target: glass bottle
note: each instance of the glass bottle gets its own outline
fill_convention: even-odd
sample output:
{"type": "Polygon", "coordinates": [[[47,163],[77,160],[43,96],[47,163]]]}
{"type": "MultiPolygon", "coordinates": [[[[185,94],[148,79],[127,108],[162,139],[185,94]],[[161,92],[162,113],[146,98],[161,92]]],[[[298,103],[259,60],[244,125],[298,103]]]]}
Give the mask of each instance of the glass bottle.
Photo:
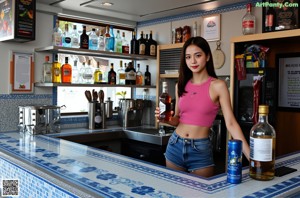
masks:
{"type": "Polygon", "coordinates": [[[129,62],[128,65],[125,70],[126,77],[125,82],[126,85],[135,85],[136,83],[136,71],[133,66],[133,63],[131,62],[129,62]]]}
{"type": "Polygon", "coordinates": [[[153,41],[152,34],[152,30],[151,30],[149,35],[148,46],[149,50],[148,48],[149,54],[151,56],[156,56],[157,47],[157,43],[154,39],[153,41]]]}
{"type": "Polygon", "coordinates": [[[171,120],[171,98],[168,92],[168,85],[166,81],[162,82],[162,93],[159,98],[159,107],[160,111],[159,120],[162,121],[166,122],[171,120]]]}
{"type": "Polygon", "coordinates": [[[139,46],[138,42],[136,38],[136,34],[133,30],[132,35],[132,39],[130,43],[130,53],[133,54],[139,54],[139,46]]]}
{"type": "Polygon", "coordinates": [[[62,46],[62,31],[59,26],[59,21],[57,18],[56,23],[56,24],[52,34],[52,42],[53,46],[62,46]]]}
{"type": "Polygon", "coordinates": [[[113,26],[110,26],[109,32],[110,36],[109,41],[109,50],[110,52],[114,52],[115,50],[115,38],[113,28],[113,26]]]}
{"type": "Polygon", "coordinates": [[[105,51],[105,44],[104,33],[104,29],[101,29],[100,32],[98,46],[98,50],[105,51]]]}
{"type": "Polygon", "coordinates": [[[146,65],[146,70],[144,76],[144,83],[145,85],[149,85],[150,87],[151,83],[151,73],[149,71],[149,65],[146,65]]]}
{"type": "Polygon", "coordinates": [[[244,35],[253,34],[255,33],[255,25],[256,27],[255,21],[255,17],[251,12],[251,3],[248,3],[247,6],[247,12],[244,16],[242,20],[242,31],[244,35]]]}
{"type": "Polygon", "coordinates": [[[49,62],[49,56],[45,56],[45,62],[43,64],[43,77],[42,82],[45,83],[51,83],[52,81],[52,63],[49,62]]]}
{"type": "Polygon", "coordinates": [[[65,47],[71,47],[71,33],[69,32],[69,28],[68,24],[65,24],[65,30],[63,34],[62,42],[62,46],[65,47]]]}
{"type": "Polygon", "coordinates": [[[58,54],[55,54],[55,58],[53,63],[52,64],[52,82],[55,83],[61,83],[61,64],[62,63],[58,62],[58,54]]]}
{"type": "Polygon", "coordinates": [[[110,51],[110,45],[109,45],[110,43],[110,39],[109,26],[106,26],[106,31],[104,37],[105,47],[105,51],[110,51]]]}
{"type": "Polygon", "coordinates": [[[85,84],[86,83],[84,78],[85,68],[85,62],[82,62],[82,64],[79,71],[79,76],[78,83],[83,84],[85,84]]]}
{"type": "Polygon", "coordinates": [[[71,35],[71,47],[74,48],[78,48],[80,47],[79,42],[80,38],[79,35],[77,31],[77,26],[75,25],[73,25],[73,31],[71,35]]]}
{"type": "Polygon", "coordinates": [[[125,37],[125,32],[122,32],[122,53],[129,54],[129,44],[125,37]]]}
{"type": "Polygon", "coordinates": [[[89,84],[93,84],[94,82],[93,73],[94,75],[94,73],[91,67],[91,60],[88,60],[88,65],[85,67],[83,75],[83,79],[84,83],[89,84]]]}
{"type": "Polygon", "coordinates": [[[92,30],[90,34],[89,35],[89,49],[92,50],[98,50],[98,36],[97,36],[95,31],[97,30],[94,28],[92,28],[92,30]]]}
{"type": "Polygon", "coordinates": [[[62,80],[61,78],[62,83],[71,83],[72,81],[72,68],[70,64],[68,62],[68,57],[65,57],[65,63],[62,65],[61,70],[61,76],[62,80]]]}
{"type": "MultiPolygon", "coordinates": [[[[273,7],[274,6],[269,6],[266,8],[268,8],[266,13],[265,20],[265,32],[268,32],[275,31],[276,21],[276,13],[273,7]]],[[[269,0],[269,5],[272,5],[273,4],[272,0],[269,0]]]]}
{"type": "Polygon", "coordinates": [[[124,61],[120,60],[120,67],[118,71],[117,72],[117,82],[118,80],[117,84],[124,85],[125,85],[125,81],[126,77],[125,70],[123,68],[123,62],[124,61]]]}
{"type": "Polygon", "coordinates": [[[250,177],[257,180],[264,180],[264,181],[273,179],[275,174],[275,144],[276,136],[274,128],[268,123],[269,106],[265,105],[260,105],[258,110],[259,114],[258,122],[252,127],[250,134],[250,177]]]}
{"type": "Polygon", "coordinates": [[[136,80],[136,85],[143,85],[143,75],[141,71],[140,70],[140,64],[137,64],[136,80]]]}
{"type": "Polygon", "coordinates": [[[139,49],[139,54],[141,55],[145,55],[146,41],[143,36],[144,36],[143,33],[143,31],[141,31],[140,37],[138,41],[139,49]]]}
{"type": "Polygon", "coordinates": [[[97,67],[94,73],[94,83],[97,84],[101,84],[103,80],[103,74],[101,70],[100,69],[100,63],[98,60],[97,65],[97,67]]]}
{"type": "Polygon", "coordinates": [[[120,33],[120,32],[118,29],[117,32],[115,40],[115,51],[119,53],[122,53],[122,39],[120,33]]]}
{"type": "Polygon", "coordinates": [[[75,60],[72,68],[72,83],[79,83],[79,71],[77,66],[77,62],[79,61],[75,60]]]}
{"type": "Polygon", "coordinates": [[[110,68],[111,68],[109,72],[108,73],[108,84],[115,85],[116,83],[116,72],[114,70],[114,66],[112,62],[110,68]]]}
{"type": "Polygon", "coordinates": [[[81,35],[80,36],[80,48],[85,49],[89,49],[89,37],[86,33],[86,26],[83,26],[83,31],[81,35]]]}

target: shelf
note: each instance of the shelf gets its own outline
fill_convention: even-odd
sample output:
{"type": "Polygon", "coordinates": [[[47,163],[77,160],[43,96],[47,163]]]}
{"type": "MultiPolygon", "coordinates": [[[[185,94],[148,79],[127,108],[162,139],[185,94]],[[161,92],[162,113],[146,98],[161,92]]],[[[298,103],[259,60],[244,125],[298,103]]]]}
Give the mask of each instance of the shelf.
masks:
{"type": "Polygon", "coordinates": [[[71,48],[55,46],[46,46],[48,47],[39,48],[35,48],[35,52],[41,52],[58,53],[69,54],[80,55],[93,56],[109,58],[114,58],[141,60],[156,59],[156,57],[152,56],[138,55],[132,54],[128,54],[113,52],[102,51],[96,50],[92,50],[75,48],[71,48]]]}
{"type": "Polygon", "coordinates": [[[136,85],[119,85],[101,84],[78,84],[60,83],[43,83],[37,82],[33,84],[35,85],[33,86],[38,87],[58,87],[62,86],[67,87],[123,87],[140,88],[156,88],[156,86],[152,86],[136,85]]]}
{"type": "Polygon", "coordinates": [[[175,44],[169,44],[159,45],[159,49],[162,50],[167,49],[182,48],[184,44],[185,43],[177,43],[175,44]]]}
{"type": "Polygon", "coordinates": [[[179,74],[177,73],[173,73],[175,74],[160,74],[160,78],[178,78],[179,76],[179,74]]]}

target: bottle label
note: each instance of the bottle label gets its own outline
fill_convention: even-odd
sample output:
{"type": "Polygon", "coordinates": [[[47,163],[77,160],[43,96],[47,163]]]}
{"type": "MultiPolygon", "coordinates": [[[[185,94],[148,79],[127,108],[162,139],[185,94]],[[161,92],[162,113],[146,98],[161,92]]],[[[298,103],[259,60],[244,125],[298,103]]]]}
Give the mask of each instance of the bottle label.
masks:
{"type": "Polygon", "coordinates": [[[95,123],[99,123],[99,125],[102,121],[102,119],[101,115],[96,115],[94,119],[95,123]]]}
{"type": "Polygon", "coordinates": [[[65,43],[70,44],[71,42],[71,38],[69,37],[65,37],[64,39],[65,43]]]}
{"type": "Polygon", "coordinates": [[[62,37],[56,34],[57,35],[53,35],[53,44],[56,46],[61,46],[62,44],[62,37]]]}
{"type": "Polygon", "coordinates": [[[164,113],[166,110],[166,104],[160,101],[159,103],[160,115],[164,113]]]}
{"type": "Polygon", "coordinates": [[[54,68],[54,74],[55,76],[59,76],[60,74],[60,69],[56,68],[54,68]]]}
{"type": "Polygon", "coordinates": [[[155,45],[151,45],[150,48],[150,54],[151,56],[155,56],[156,54],[156,46],[155,45]]]}
{"type": "Polygon", "coordinates": [[[120,73],[119,76],[120,81],[122,79],[126,79],[126,74],[124,73],[120,73]]]}
{"type": "Polygon", "coordinates": [[[129,53],[129,46],[122,46],[122,53],[130,54],[129,53]]]}
{"type": "Polygon", "coordinates": [[[85,79],[92,79],[93,75],[91,74],[84,74],[81,76],[85,79]]]}
{"type": "Polygon", "coordinates": [[[268,138],[268,139],[250,137],[250,158],[257,161],[267,162],[268,161],[272,161],[272,151],[273,153],[272,147],[273,143],[273,139],[268,138]]]}
{"type": "Polygon", "coordinates": [[[78,46],[79,44],[79,39],[77,37],[73,37],[71,41],[73,46],[78,46]]]}
{"type": "Polygon", "coordinates": [[[71,75],[71,71],[69,69],[65,69],[63,72],[64,76],[70,76],[71,75]]]}
{"type": "Polygon", "coordinates": [[[145,44],[141,44],[140,47],[140,49],[139,54],[144,55],[145,55],[145,44]]]}
{"type": "Polygon", "coordinates": [[[134,80],[135,82],[136,78],[136,73],[132,70],[128,72],[126,72],[126,80],[134,80]]]}
{"type": "Polygon", "coordinates": [[[242,27],[245,28],[254,28],[254,21],[252,20],[246,20],[242,22],[242,27]]]}
{"type": "Polygon", "coordinates": [[[101,74],[98,74],[98,81],[101,82],[103,78],[103,74],[99,73],[101,74]]]}
{"type": "Polygon", "coordinates": [[[273,25],[273,23],[274,15],[270,14],[266,16],[265,26],[268,27],[272,27],[273,25]]]}

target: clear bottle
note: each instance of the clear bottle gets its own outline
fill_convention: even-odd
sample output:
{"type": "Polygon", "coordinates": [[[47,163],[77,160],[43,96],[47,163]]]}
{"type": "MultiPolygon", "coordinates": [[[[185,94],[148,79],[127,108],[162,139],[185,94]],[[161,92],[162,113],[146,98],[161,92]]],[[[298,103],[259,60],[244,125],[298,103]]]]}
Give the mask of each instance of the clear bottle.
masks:
{"type": "Polygon", "coordinates": [[[89,35],[89,49],[92,50],[98,50],[98,39],[99,39],[95,31],[97,30],[94,28],[92,28],[92,30],[90,34],[89,35]]]}
{"type": "Polygon", "coordinates": [[[269,106],[265,105],[259,105],[259,117],[258,121],[252,128],[250,134],[250,177],[257,180],[263,180],[265,181],[273,179],[275,174],[275,144],[276,136],[274,128],[268,123],[269,106]]]}
{"type": "Polygon", "coordinates": [[[78,48],[80,47],[79,43],[80,45],[80,39],[79,35],[77,31],[77,26],[75,25],[73,25],[73,31],[71,35],[71,47],[74,48],[78,48]]]}
{"type": "Polygon", "coordinates": [[[105,51],[105,44],[104,33],[104,29],[101,29],[100,32],[98,44],[98,50],[103,51],[105,51]]]}
{"type": "Polygon", "coordinates": [[[150,87],[151,83],[151,73],[149,71],[149,65],[146,65],[146,70],[144,76],[144,85],[149,85],[150,87]]]}
{"type": "Polygon", "coordinates": [[[119,53],[122,53],[122,39],[120,33],[120,32],[118,29],[117,32],[115,40],[115,51],[119,53]]]}
{"type": "Polygon", "coordinates": [[[58,62],[58,54],[55,54],[55,58],[53,63],[52,64],[52,82],[55,83],[61,83],[61,64],[62,63],[58,62]]]}
{"type": "Polygon", "coordinates": [[[133,31],[132,34],[132,39],[130,43],[130,53],[133,54],[139,54],[139,44],[136,38],[136,32],[133,31]]]}
{"type": "Polygon", "coordinates": [[[65,57],[65,63],[62,65],[61,70],[61,79],[62,77],[61,82],[64,83],[71,83],[72,81],[72,67],[68,62],[68,57],[65,57]]]}
{"type": "Polygon", "coordinates": [[[110,26],[109,32],[110,36],[109,41],[109,50],[110,52],[114,52],[115,50],[115,38],[113,28],[113,26],[110,26]]]}
{"type": "Polygon", "coordinates": [[[83,61],[79,71],[79,76],[78,83],[83,84],[85,84],[86,83],[84,78],[85,68],[86,70],[85,66],[86,68],[85,64],[87,63],[84,62],[83,61]]]}
{"type": "Polygon", "coordinates": [[[255,17],[251,12],[251,3],[248,3],[247,6],[247,12],[244,16],[242,20],[242,31],[244,35],[253,34],[255,33],[255,28],[256,24],[255,21],[255,17]]]}
{"type": "Polygon", "coordinates": [[[125,37],[125,32],[122,32],[122,53],[129,54],[129,44],[125,37]]]}
{"type": "Polygon", "coordinates": [[[105,49],[105,51],[110,51],[110,39],[109,26],[106,26],[106,31],[104,35],[105,49]]]}
{"type": "Polygon", "coordinates": [[[79,71],[77,66],[77,62],[79,61],[75,60],[74,61],[72,69],[72,83],[75,83],[73,84],[78,83],[79,83],[79,71]]]}
{"type": "Polygon", "coordinates": [[[139,54],[141,55],[145,55],[146,43],[146,39],[144,39],[143,31],[141,31],[140,37],[138,41],[139,49],[139,54]]]}
{"type": "Polygon", "coordinates": [[[136,80],[136,85],[143,85],[143,75],[141,71],[140,70],[140,64],[137,64],[136,80]]]}
{"type": "Polygon", "coordinates": [[[162,82],[162,93],[159,98],[159,107],[160,111],[159,120],[165,122],[167,122],[171,120],[171,98],[168,92],[168,85],[166,81],[162,82]]]}
{"type": "Polygon", "coordinates": [[[101,84],[103,80],[103,74],[100,68],[100,62],[98,61],[97,63],[97,67],[94,73],[94,84],[101,84]]]}
{"type": "Polygon", "coordinates": [[[123,68],[123,62],[124,61],[120,60],[120,67],[118,71],[117,72],[117,84],[124,85],[125,85],[125,81],[126,77],[125,70],[123,68]]]}
{"type": "MultiPolygon", "coordinates": [[[[274,6],[268,6],[265,18],[265,32],[268,32],[275,31],[276,21],[276,13],[273,7],[274,6]]],[[[269,0],[269,5],[272,5],[273,4],[272,0],[269,0]]]]}
{"type": "Polygon", "coordinates": [[[57,18],[56,23],[56,25],[53,31],[52,36],[52,45],[55,46],[62,46],[62,31],[59,26],[59,21],[57,18]]]}
{"type": "Polygon", "coordinates": [[[91,60],[88,60],[88,63],[84,70],[83,77],[83,79],[84,83],[89,84],[93,84],[94,82],[93,73],[94,75],[94,73],[91,66],[91,60]]]}
{"type": "Polygon", "coordinates": [[[43,64],[43,75],[42,82],[45,83],[51,83],[52,81],[52,63],[49,62],[49,56],[45,56],[45,62],[43,64]]]}
{"type": "Polygon", "coordinates": [[[69,26],[66,22],[65,26],[65,30],[63,34],[62,42],[62,46],[65,47],[71,47],[71,39],[72,41],[71,37],[71,33],[69,31],[69,26]]]}
{"type": "Polygon", "coordinates": [[[136,71],[133,66],[133,63],[131,62],[129,62],[128,65],[125,70],[126,77],[125,82],[126,85],[135,85],[136,83],[136,71]]]}
{"type": "Polygon", "coordinates": [[[149,50],[148,48],[149,52],[149,55],[152,56],[156,56],[157,47],[157,43],[152,37],[152,31],[151,29],[149,36],[148,44],[149,50]]]}
{"type": "Polygon", "coordinates": [[[114,70],[114,66],[112,62],[110,68],[111,68],[109,72],[108,73],[108,84],[115,85],[116,83],[116,72],[114,70]]]}
{"type": "Polygon", "coordinates": [[[83,26],[83,31],[81,35],[80,36],[80,48],[85,49],[89,49],[89,37],[86,33],[86,26],[83,26]]]}

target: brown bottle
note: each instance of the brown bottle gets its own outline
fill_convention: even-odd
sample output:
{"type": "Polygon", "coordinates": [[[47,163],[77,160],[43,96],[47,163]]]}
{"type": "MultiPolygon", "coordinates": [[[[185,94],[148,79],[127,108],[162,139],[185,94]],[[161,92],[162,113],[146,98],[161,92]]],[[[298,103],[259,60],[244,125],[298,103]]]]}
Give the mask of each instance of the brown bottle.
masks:
{"type": "Polygon", "coordinates": [[[62,65],[61,70],[61,82],[64,83],[71,83],[72,81],[72,68],[70,64],[68,62],[68,57],[65,57],[65,64],[62,65]]]}
{"type": "Polygon", "coordinates": [[[159,107],[160,111],[159,120],[165,122],[167,122],[171,120],[171,98],[169,94],[168,93],[168,86],[167,82],[163,82],[162,85],[162,93],[159,98],[159,107]]]}

